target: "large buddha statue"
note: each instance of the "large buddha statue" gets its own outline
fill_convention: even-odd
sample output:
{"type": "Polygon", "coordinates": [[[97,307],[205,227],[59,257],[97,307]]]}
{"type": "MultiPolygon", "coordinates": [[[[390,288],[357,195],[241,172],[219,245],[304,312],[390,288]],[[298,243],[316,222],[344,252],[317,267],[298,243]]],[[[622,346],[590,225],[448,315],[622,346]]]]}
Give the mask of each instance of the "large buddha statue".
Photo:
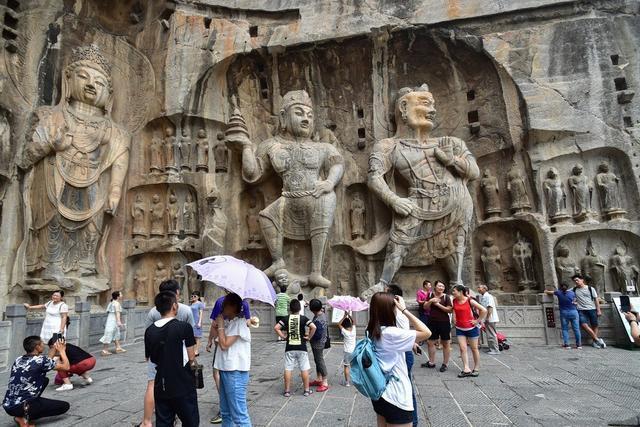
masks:
{"type": "MultiPolygon", "coordinates": [[[[263,237],[274,262],[265,272],[272,277],[277,270],[286,268],[283,256],[283,239],[311,240],[311,270],[308,280],[310,286],[319,288],[317,295],[322,295],[331,282],[321,272],[329,230],[332,224],[336,206],[336,196],[334,189],[342,177],[344,170],[343,157],[331,143],[312,141],[314,130],[314,115],[312,102],[306,91],[289,91],[284,95],[279,113],[279,133],[273,137],[261,142],[254,152],[248,133],[241,127],[232,124],[227,132],[227,144],[242,152],[242,176],[247,183],[257,183],[274,172],[281,177],[283,185],[281,196],[258,214],[263,237]]],[[[237,106],[233,116],[240,120],[237,106]]]]}
{"type": "Polygon", "coordinates": [[[110,65],[95,44],[73,50],[70,62],[64,70],[62,85],[62,98],[58,106],[37,108],[33,134],[22,152],[21,167],[29,172],[26,179],[27,187],[25,198],[28,233],[25,254],[28,285],[56,285],[73,289],[84,294],[105,290],[106,281],[95,280],[95,275],[106,279],[106,263],[101,249],[109,238],[109,217],[115,215],[121,200],[123,182],[128,171],[130,134],[115,123],[111,117],[113,94],[110,65]],[[93,276],[91,280],[77,281],[82,276],[93,276]]]}
{"type": "Polygon", "coordinates": [[[411,249],[418,244],[422,245],[422,261],[428,265],[440,259],[449,276],[450,284],[461,283],[461,271],[466,239],[473,212],[473,203],[467,187],[468,181],[479,178],[479,169],[473,156],[463,140],[453,137],[441,137],[435,138],[430,135],[433,128],[436,110],[433,96],[426,84],[419,88],[400,88],[395,105],[395,118],[397,129],[395,136],[376,142],[369,159],[368,185],[372,192],[393,210],[393,217],[383,270],[379,283],[364,291],[362,296],[367,298],[391,282],[411,249]],[[390,185],[392,181],[396,184],[405,184],[409,194],[405,198],[397,194],[390,185]]]}

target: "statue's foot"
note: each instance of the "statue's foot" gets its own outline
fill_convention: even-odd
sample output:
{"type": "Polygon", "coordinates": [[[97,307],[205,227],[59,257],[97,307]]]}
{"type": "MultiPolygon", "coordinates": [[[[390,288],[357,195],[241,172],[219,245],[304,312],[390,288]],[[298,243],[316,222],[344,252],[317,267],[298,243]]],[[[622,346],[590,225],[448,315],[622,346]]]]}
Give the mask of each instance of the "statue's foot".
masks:
{"type": "Polygon", "coordinates": [[[331,284],[331,281],[322,276],[320,272],[312,272],[309,277],[308,279],[308,283],[312,286],[328,289],[331,284]]]}
{"type": "Polygon", "coordinates": [[[384,291],[384,285],[380,282],[373,286],[372,286],[366,290],[361,294],[361,298],[365,300],[370,300],[371,298],[375,293],[384,291]]]}
{"type": "Polygon", "coordinates": [[[272,265],[263,271],[268,277],[272,277],[275,275],[276,271],[281,269],[285,269],[286,266],[284,261],[281,257],[280,259],[276,260],[272,265]]]}

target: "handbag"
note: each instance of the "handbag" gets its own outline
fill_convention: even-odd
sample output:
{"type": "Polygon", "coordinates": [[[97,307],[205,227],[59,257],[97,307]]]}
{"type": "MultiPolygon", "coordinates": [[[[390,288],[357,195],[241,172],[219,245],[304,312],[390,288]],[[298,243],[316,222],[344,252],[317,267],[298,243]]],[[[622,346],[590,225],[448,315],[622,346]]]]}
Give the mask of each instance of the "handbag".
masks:
{"type": "Polygon", "coordinates": [[[324,349],[327,349],[331,348],[331,342],[330,337],[328,331],[327,332],[327,337],[325,342],[324,349]]]}

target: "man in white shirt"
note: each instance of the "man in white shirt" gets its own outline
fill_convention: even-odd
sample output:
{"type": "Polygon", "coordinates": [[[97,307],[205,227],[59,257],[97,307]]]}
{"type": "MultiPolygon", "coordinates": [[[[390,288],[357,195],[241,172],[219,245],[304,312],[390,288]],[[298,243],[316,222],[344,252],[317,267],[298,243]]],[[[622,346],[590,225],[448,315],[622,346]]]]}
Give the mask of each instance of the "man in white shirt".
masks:
{"type": "Polygon", "coordinates": [[[485,331],[489,348],[488,354],[493,355],[498,355],[500,354],[498,342],[496,325],[499,321],[497,310],[497,306],[495,298],[488,292],[488,288],[485,284],[481,284],[476,288],[481,295],[480,300],[481,305],[487,309],[487,315],[484,323],[485,327],[485,331]]]}

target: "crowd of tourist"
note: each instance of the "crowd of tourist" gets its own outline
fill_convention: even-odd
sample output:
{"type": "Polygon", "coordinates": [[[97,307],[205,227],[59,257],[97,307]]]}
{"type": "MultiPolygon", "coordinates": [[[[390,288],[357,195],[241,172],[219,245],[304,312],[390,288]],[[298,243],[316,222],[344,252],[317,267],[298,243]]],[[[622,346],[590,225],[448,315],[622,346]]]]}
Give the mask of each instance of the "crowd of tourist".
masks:
{"type": "MultiPolygon", "coordinates": [[[[427,358],[422,367],[432,369],[437,367],[438,349],[443,350],[439,370],[442,374],[448,370],[451,356],[451,333],[454,326],[462,363],[458,378],[477,377],[480,373],[479,338],[484,330],[489,355],[499,355],[498,325],[499,319],[496,300],[486,285],[479,285],[475,296],[463,285],[454,285],[448,295],[444,282],[426,280],[416,294],[418,317],[407,310],[401,287],[391,284],[371,298],[365,335],[375,344],[375,355],[381,369],[389,379],[380,397],[371,401],[380,425],[409,426],[419,424],[412,375],[415,355],[421,355],[426,342],[427,358]]],[[[144,414],[140,426],[146,427],[155,426],[173,426],[177,417],[184,426],[198,426],[200,422],[196,389],[203,386],[197,378],[202,366],[197,363],[205,306],[198,291],[190,294],[190,306],[180,303],[180,285],[174,280],[167,280],[160,285],[152,308],[148,314],[144,342],[145,356],[147,360],[147,386],[144,398],[144,414]]],[[[25,305],[27,309],[46,309],[40,336],[28,336],[23,343],[25,354],[14,361],[3,407],[19,426],[32,426],[34,421],[46,417],[64,414],[70,408],[67,402],[41,397],[48,383],[47,372],[55,369],[56,391],[73,390],[72,375],[80,376],[85,386],[93,382],[89,372],[96,366],[96,358],[86,351],[64,340],[69,319],[63,291],[56,291],[45,305],[25,305]]],[[[210,315],[211,323],[206,350],[213,353],[213,378],[219,397],[219,413],[209,421],[214,424],[251,426],[246,398],[251,364],[251,327],[258,324],[258,319],[251,316],[249,303],[233,292],[216,299],[210,315]]],[[[279,341],[284,343],[283,397],[291,397],[293,371],[300,373],[304,396],[329,390],[329,371],[323,354],[331,345],[328,320],[322,300],[293,297],[280,288],[275,303],[276,322],[274,328],[279,341]],[[315,371],[315,380],[310,379],[311,367],[307,343],[311,349],[315,371]],[[312,317],[305,316],[305,305],[311,311],[312,317]]],[[[564,282],[556,291],[544,291],[558,299],[564,348],[569,348],[569,326],[573,329],[577,349],[582,348],[581,327],[591,339],[595,348],[607,348],[599,334],[598,321],[601,311],[596,290],[586,284],[582,276],[575,274],[573,289],[564,282]]],[[[355,316],[345,311],[336,325],[342,340],[342,356],[343,386],[350,387],[352,383],[351,370],[360,368],[353,364],[357,332],[355,316]]],[[[115,291],[108,306],[104,334],[100,341],[104,346],[102,356],[113,355],[108,346],[115,342],[115,353],[126,352],[121,346],[122,317],[121,292],[115,291]]],[[[640,343],[639,316],[634,312],[625,313],[633,339],[640,343]]]]}

